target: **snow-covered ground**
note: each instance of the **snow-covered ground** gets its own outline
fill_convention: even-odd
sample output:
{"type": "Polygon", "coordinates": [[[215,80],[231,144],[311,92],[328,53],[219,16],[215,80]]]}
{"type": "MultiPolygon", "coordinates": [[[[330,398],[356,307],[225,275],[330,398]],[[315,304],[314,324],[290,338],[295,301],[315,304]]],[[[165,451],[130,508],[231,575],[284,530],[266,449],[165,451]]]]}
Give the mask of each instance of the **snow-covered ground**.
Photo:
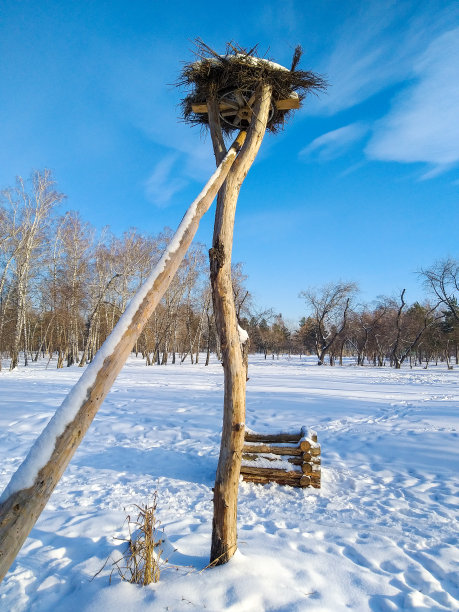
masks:
{"type": "MultiPolygon", "coordinates": [[[[322,449],[322,490],[241,483],[239,495],[239,550],[229,564],[201,572],[209,560],[212,513],[212,489],[219,449],[223,378],[220,364],[146,367],[142,360],[131,359],[121,373],[51,499],[0,588],[1,611],[146,610],[230,610],[236,612],[323,610],[459,610],[459,370],[447,371],[445,366],[399,371],[349,365],[342,367],[316,367],[313,359],[267,360],[251,357],[247,398],[247,425],[257,431],[296,429],[302,424],[317,430],[322,449]],[[172,565],[163,567],[160,583],[143,588],[120,582],[116,576],[109,586],[109,565],[91,581],[111,552],[116,557],[123,545],[113,537],[127,534],[122,524],[127,513],[135,514],[132,505],[147,502],[158,489],[158,514],[164,528],[172,565]]],[[[0,491],[81,372],[77,367],[58,371],[41,363],[0,375],[0,491]]]]}

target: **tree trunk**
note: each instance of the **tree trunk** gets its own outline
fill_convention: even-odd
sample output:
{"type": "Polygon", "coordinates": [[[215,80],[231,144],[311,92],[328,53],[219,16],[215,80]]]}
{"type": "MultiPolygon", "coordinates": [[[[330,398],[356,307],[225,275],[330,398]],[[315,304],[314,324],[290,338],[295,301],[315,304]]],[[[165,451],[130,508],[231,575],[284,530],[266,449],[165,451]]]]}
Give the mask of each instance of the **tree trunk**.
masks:
{"type": "MultiPolygon", "coordinates": [[[[220,338],[224,371],[224,408],[221,446],[214,490],[214,516],[210,562],[214,565],[226,563],[235,553],[237,546],[237,496],[245,428],[245,403],[246,373],[238,328],[231,276],[231,259],[235,211],[240,187],[259,150],[266,128],[271,98],[271,86],[263,84],[258,92],[248,136],[239,156],[218,195],[212,248],[209,252],[212,293],[217,332],[220,338]]],[[[209,121],[216,160],[218,165],[225,151],[218,115],[218,107],[215,99],[208,102],[209,121]]]]}
{"type": "Polygon", "coordinates": [[[18,298],[15,329],[12,352],[11,355],[10,370],[15,369],[19,363],[19,357],[20,341],[23,329],[24,316],[25,300],[23,293],[23,282],[20,278],[17,288],[18,298]]]}
{"type": "Polygon", "coordinates": [[[211,321],[208,309],[206,312],[207,322],[207,344],[206,359],[205,366],[208,366],[210,361],[210,352],[211,332],[211,321]]]}

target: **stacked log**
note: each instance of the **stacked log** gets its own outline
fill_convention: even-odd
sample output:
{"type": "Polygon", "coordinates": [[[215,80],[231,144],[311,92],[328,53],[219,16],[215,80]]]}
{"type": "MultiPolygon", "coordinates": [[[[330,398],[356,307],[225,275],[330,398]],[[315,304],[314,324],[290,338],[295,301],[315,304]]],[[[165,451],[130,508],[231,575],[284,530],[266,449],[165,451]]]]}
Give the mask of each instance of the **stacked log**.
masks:
{"type": "Polygon", "coordinates": [[[241,472],[244,481],[265,484],[270,482],[297,487],[309,487],[320,488],[321,480],[320,467],[321,463],[320,454],[321,450],[317,440],[317,433],[304,427],[300,431],[293,433],[284,432],[268,434],[256,433],[246,429],[243,450],[241,472]]]}

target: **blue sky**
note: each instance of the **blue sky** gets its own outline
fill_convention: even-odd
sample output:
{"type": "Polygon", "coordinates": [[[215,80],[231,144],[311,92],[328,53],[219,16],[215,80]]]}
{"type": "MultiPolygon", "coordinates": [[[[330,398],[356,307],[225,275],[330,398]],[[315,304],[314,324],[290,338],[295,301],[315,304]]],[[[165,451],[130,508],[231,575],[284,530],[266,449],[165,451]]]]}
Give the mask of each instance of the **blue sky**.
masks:
{"type": "MultiPolygon", "coordinates": [[[[198,36],[219,51],[229,39],[249,48],[258,42],[260,53],[288,66],[296,43],[304,47],[302,67],[321,73],[331,84],[327,94],[309,98],[280,134],[267,137],[241,192],[237,214],[233,260],[243,262],[257,304],[273,308],[294,321],[305,312],[297,293],[309,287],[340,279],[359,282],[362,301],[406,288],[409,301],[424,295],[415,271],[441,257],[458,255],[459,200],[459,1],[448,0],[351,2],[310,0],[274,2],[197,2],[2,1],[0,11],[0,187],[11,185],[16,175],[28,175],[33,168],[53,168],[60,189],[69,197],[64,207],[79,210],[84,218],[99,227],[109,224],[117,234],[134,225],[144,232],[158,233],[165,225],[175,228],[214,166],[209,137],[180,122],[178,104],[183,93],[173,87],[183,62],[192,59],[193,41],[198,36]]],[[[212,237],[213,207],[202,223],[196,239],[209,245],[212,237]]]]}

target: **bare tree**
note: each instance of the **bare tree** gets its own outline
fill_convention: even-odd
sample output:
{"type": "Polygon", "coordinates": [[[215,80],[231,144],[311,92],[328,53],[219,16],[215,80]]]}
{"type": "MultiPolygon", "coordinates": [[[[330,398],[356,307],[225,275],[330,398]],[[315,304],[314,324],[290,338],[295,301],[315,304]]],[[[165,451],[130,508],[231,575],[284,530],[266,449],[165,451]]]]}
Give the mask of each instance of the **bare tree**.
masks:
{"type": "Polygon", "coordinates": [[[243,317],[247,317],[249,315],[252,304],[252,297],[248,289],[246,288],[245,283],[248,277],[243,271],[243,264],[239,262],[231,266],[231,276],[233,292],[233,296],[236,309],[236,316],[239,323],[240,323],[243,317]]]}
{"type": "Polygon", "coordinates": [[[424,307],[416,303],[404,313],[406,303],[404,298],[405,294],[405,289],[403,289],[400,295],[400,305],[394,310],[395,314],[395,328],[396,332],[391,351],[391,358],[396,369],[400,369],[401,365],[416,347],[425,331],[434,324],[436,320],[444,315],[433,316],[438,304],[432,307],[428,306],[424,307]]]}
{"type": "Polygon", "coordinates": [[[60,230],[62,244],[59,271],[59,290],[65,318],[62,322],[65,330],[66,345],[64,350],[68,366],[78,363],[82,332],[81,325],[82,314],[87,305],[88,291],[91,287],[89,268],[92,253],[93,231],[89,224],[83,221],[78,212],[70,211],[64,217],[60,230]]]}
{"type": "Polygon", "coordinates": [[[300,293],[300,297],[304,298],[311,311],[315,321],[315,338],[316,352],[318,359],[318,365],[323,365],[326,354],[336,339],[346,328],[349,310],[352,297],[357,293],[357,285],[353,282],[340,282],[334,283],[330,283],[319,288],[311,288],[300,293]]]}
{"type": "Polygon", "coordinates": [[[357,353],[357,364],[363,366],[373,336],[378,325],[385,315],[388,307],[383,303],[380,303],[372,310],[366,305],[362,306],[359,311],[350,313],[347,335],[347,340],[357,353]]]}
{"type": "Polygon", "coordinates": [[[5,322],[11,299],[13,286],[12,277],[12,271],[14,264],[15,257],[19,249],[20,243],[18,236],[20,232],[20,224],[18,219],[19,213],[19,204],[12,196],[12,190],[5,190],[0,194],[2,207],[0,209],[0,263],[1,267],[0,284],[0,371],[2,366],[2,352],[5,348],[3,330],[4,332],[5,322]]]}
{"type": "Polygon", "coordinates": [[[436,262],[429,268],[421,270],[420,275],[424,282],[424,284],[437,299],[448,308],[456,321],[459,322],[459,306],[458,302],[459,294],[459,261],[449,258],[444,260],[440,260],[436,262]]]}
{"type": "Polygon", "coordinates": [[[50,215],[54,207],[62,201],[64,196],[54,189],[55,182],[49,169],[41,172],[37,171],[32,175],[30,188],[22,178],[18,176],[15,188],[7,190],[7,197],[15,211],[18,211],[20,229],[15,236],[16,241],[14,262],[15,266],[16,318],[10,369],[14,369],[18,365],[21,336],[24,332],[24,344],[25,354],[27,354],[26,316],[28,303],[27,303],[31,270],[39,250],[43,245],[45,231],[50,220],[50,215]]]}

